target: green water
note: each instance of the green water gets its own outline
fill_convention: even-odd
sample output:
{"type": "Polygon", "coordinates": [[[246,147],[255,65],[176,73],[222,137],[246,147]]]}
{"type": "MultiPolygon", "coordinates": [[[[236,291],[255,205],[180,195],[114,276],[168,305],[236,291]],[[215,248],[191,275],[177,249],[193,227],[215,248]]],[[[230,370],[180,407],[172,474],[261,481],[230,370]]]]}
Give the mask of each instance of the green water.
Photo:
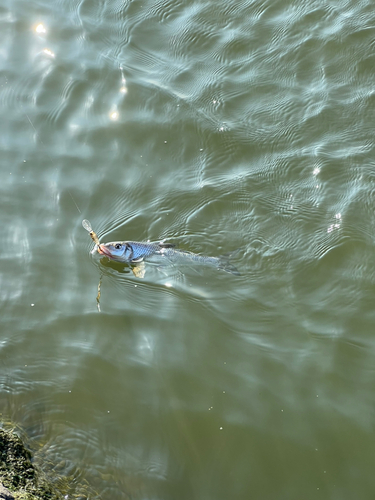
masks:
{"type": "Polygon", "coordinates": [[[2,242],[0,256],[0,414],[19,425],[57,473],[73,477],[69,499],[74,497],[74,483],[87,481],[101,500],[370,499],[374,496],[375,341],[374,202],[375,180],[374,137],[374,4],[368,1],[187,1],[4,1],[0,1],[0,210],[2,242]],[[234,276],[212,268],[148,269],[143,280],[90,254],[93,244],[80,222],[88,218],[102,241],[167,239],[185,250],[215,256],[241,248],[234,260],[242,275],[234,276]],[[98,282],[103,273],[99,314],[96,302],[98,282]]]}

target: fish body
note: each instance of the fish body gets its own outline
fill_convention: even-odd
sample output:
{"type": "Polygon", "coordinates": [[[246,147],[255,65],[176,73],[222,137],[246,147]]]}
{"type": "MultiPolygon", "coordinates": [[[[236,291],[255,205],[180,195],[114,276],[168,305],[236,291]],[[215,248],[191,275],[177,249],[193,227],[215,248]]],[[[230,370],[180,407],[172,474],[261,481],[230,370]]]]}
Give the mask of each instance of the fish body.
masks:
{"type": "Polygon", "coordinates": [[[146,261],[153,262],[159,264],[178,264],[205,265],[217,268],[236,275],[240,274],[236,268],[229,261],[229,256],[214,257],[206,256],[183,250],[177,249],[174,245],[162,242],[155,242],[157,243],[147,242],[120,241],[96,245],[99,254],[104,255],[113,260],[131,265],[146,261]]]}

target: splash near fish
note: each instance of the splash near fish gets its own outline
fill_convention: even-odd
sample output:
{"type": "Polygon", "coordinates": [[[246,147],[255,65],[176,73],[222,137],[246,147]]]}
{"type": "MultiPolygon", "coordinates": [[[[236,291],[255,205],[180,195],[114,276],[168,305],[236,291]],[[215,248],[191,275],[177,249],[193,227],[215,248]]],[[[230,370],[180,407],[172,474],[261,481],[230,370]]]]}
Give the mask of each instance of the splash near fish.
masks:
{"type": "Polygon", "coordinates": [[[201,265],[213,267],[238,276],[240,274],[236,267],[230,262],[230,258],[237,252],[218,257],[214,257],[206,256],[183,250],[177,249],[173,244],[162,242],[148,242],[120,241],[105,243],[100,243],[99,239],[93,230],[89,221],[85,220],[82,223],[84,228],[88,231],[96,246],[98,253],[115,261],[127,264],[131,267],[133,274],[137,277],[143,278],[145,274],[145,262],[155,263],[161,266],[166,265],[201,265]]]}

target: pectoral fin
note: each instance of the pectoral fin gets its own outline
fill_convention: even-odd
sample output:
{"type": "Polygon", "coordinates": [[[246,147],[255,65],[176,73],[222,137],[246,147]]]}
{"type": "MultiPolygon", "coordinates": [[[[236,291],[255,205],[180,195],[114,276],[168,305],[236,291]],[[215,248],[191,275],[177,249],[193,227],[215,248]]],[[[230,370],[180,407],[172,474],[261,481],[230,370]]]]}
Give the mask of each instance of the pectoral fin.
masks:
{"type": "Polygon", "coordinates": [[[144,278],[146,270],[145,263],[143,262],[139,262],[141,263],[131,268],[134,275],[135,276],[139,278],[144,278]]]}

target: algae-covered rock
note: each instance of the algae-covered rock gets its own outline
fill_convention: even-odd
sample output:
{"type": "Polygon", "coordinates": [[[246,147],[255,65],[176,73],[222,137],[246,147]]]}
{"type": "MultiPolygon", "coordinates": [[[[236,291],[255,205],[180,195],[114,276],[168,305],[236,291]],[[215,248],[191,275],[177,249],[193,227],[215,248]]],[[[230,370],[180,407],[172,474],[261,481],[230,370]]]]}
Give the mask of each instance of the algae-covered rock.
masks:
{"type": "Polygon", "coordinates": [[[21,440],[15,433],[0,428],[0,485],[3,485],[3,494],[0,487],[0,499],[29,500],[58,500],[62,499],[62,495],[56,491],[34,466],[31,461],[31,453],[26,449],[21,440]]]}

